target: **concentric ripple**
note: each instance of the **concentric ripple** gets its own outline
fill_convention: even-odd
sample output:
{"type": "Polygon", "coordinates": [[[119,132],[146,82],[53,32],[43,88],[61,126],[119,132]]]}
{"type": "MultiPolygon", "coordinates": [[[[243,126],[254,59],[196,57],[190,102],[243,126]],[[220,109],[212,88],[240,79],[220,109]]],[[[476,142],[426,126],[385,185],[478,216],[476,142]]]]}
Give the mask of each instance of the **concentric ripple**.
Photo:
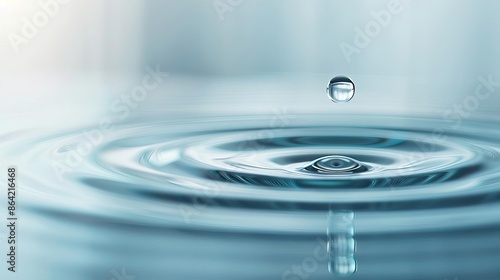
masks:
{"type": "Polygon", "coordinates": [[[304,168],[304,170],[321,174],[351,174],[363,172],[368,170],[368,167],[364,164],[359,162],[354,159],[348,157],[342,156],[327,156],[318,159],[311,163],[311,164],[304,168]]]}
{"type": "Polygon", "coordinates": [[[119,219],[132,223],[139,221],[157,226],[206,227],[235,231],[322,233],[325,229],[325,216],[329,209],[345,209],[356,212],[357,233],[433,230],[441,230],[494,224],[498,219],[490,214],[500,209],[500,160],[498,144],[500,133],[496,125],[483,122],[464,125],[460,130],[453,130],[438,120],[399,118],[365,118],[350,117],[339,124],[322,117],[301,116],[294,124],[278,128],[270,127],[268,117],[260,117],[186,121],[181,123],[130,124],[105,133],[93,128],[61,133],[50,137],[33,137],[23,142],[6,140],[12,153],[21,153],[26,165],[43,175],[43,180],[35,171],[30,178],[31,186],[43,184],[45,188],[31,188],[31,206],[38,211],[68,211],[77,215],[92,215],[96,217],[119,219]],[[436,129],[442,129],[441,136],[435,133],[436,129]]]}

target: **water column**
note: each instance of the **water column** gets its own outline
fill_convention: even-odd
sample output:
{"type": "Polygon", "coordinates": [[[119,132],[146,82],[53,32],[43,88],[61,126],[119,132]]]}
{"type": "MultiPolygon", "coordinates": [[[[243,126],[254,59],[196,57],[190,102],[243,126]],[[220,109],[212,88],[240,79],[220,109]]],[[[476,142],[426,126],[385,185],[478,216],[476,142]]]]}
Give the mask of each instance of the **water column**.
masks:
{"type": "Polygon", "coordinates": [[[328,238],[327,248],[329,256],[329,261],[328,268],[330,273],[340,276],[348,276],[353,275],[356,271],[356,262],[354,256],[356,248],[356,243],[354,237],[354,212],[347,210],[329,210],[327,234],[328,238]]]}

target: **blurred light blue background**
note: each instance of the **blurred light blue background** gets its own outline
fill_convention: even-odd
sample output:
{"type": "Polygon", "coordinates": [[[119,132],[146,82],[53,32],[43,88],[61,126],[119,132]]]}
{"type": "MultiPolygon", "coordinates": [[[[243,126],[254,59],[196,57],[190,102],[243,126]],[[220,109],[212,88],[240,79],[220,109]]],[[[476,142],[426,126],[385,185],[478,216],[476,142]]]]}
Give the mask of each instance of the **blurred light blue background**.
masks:
{"type": "MultiPolygon", "coordinates": [[[[297,0],[222,0],[74,1],[59,5],[59,9],[28,43],[13,47],[10,33],[21,35],[25,20],[32,21],[37,12],[45,10],[41,4],[52,2],[1,0],[1,43],[0,89],[3,96],[2,113],[17,114],[20,123],[25,112],[39,112],[38,124],[88,122],[110,113],[109,103],[141,82],[146,66],[157,67],[170,74],[169,78],[135,110],[132,114],[157,118],[174,118],[205,115],[269,113],[283,107],[299,113],[366,114],[379,113],[404,115],[423,114],[441,118],[445,110],[463,102],[477,88],[479,76],[500,80],[499,2],[494,0],[476,1],[459,0],[425,1],[400,1],[360,0],[356,1],[318,0],[303,1],[297,0]],[[349,75],[357,84],[357,94],[350,104],[336,107],[326,99],[325,88],[329,78],[340,74],[349,75]],[[390,5],[397,5],[398,13],[390,13],[390,20],[378,24],[363,47],[356,48],[357,28],[364,33],[390,5]],[[353,46],[359,51],[346,58],[341,44],[353,46]]],[[[499,109],[499,94],[494,94],[474,111],[474,117],[488,117],[499,109]]],[[[25,123],[35,126],[32,118],[25,123]]]]}

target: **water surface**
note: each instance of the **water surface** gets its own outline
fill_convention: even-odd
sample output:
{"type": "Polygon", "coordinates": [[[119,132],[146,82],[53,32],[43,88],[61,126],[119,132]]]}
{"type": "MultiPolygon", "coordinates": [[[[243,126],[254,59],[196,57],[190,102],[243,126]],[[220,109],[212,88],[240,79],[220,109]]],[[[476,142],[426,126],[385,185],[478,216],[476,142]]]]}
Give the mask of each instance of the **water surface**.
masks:
{"type": "Polygon", "coordinates": [[[464,123],[460,129],[453,129],[441,120],[418,118],[343,116],[339,117],[302,115],[286,125],[278,125],[268,116],[253,116],[121,124],[108,132],[89,127],[58,131],[50,135],[28,130],[1,136],[3,158],[14,159],[19,169],[20,182],[21,228],[20,265],[33,264],[34,270],[23,269],[19,274],[26,279],[111,279],[123,270],[137,279],[304,279],[331,279],[356,272],[349,279],[495,279],[500,273],[498,262],[500,258],[500,169],[499,126],[485,121],[464,123]],[[438,128],[444,132],[440,135],[434,133],[438,128]]]}

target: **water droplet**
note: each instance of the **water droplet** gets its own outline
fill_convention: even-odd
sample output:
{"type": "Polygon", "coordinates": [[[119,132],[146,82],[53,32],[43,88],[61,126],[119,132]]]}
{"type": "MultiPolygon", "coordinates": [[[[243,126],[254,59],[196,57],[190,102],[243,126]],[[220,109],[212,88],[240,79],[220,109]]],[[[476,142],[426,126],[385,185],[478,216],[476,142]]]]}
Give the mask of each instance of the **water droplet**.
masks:
{"type": "Polygon", "coordinates": [[[308,165],[305,169],[306,170],[311,172],[327,174],[346,174],[359,173],[368,170],[366,166],[354,159],[344,156],[333,155],[320,158],[308,165]]]}
{"type": "Polygon", "coordinates": [[[354,213],[351,211],[336,211],[330,210],[328,218],[328,226],[327,231],[328,239],[327,248],[329,256],[329,261],[328,268],[330,273],[341,276],[348,276],[353,275],[356,271],[356,262],[355,258],[356,244],[354,237],[354,213]]]}
{"type": "Polygon", "coordinates": [[[353,81],[349,78],[345,76],[337,76],[330,80],[327,90],[328,97],[335,103],[344,103],[350,101],[353,97],[355,93],[355,86],[353,81]]]}

